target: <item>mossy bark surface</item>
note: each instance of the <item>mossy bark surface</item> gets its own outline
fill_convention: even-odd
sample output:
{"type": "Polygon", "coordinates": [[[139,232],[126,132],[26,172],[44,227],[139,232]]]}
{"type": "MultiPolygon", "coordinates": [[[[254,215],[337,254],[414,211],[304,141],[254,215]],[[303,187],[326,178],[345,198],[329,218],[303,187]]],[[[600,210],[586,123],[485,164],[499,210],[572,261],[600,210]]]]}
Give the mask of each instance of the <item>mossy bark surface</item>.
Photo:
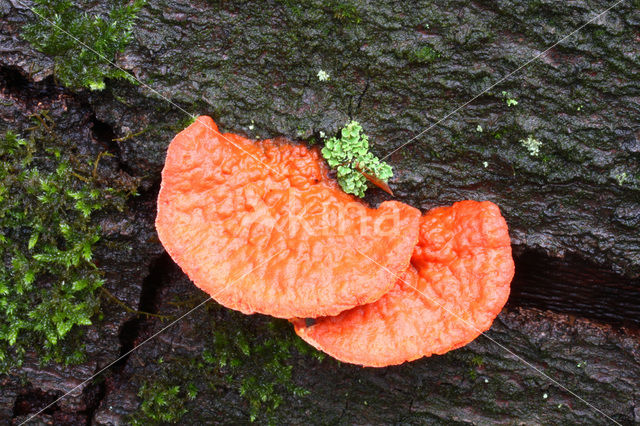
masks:
{"type": "MultiPolygon", "coordinates": [[[[640,228],[640,146],[638,94],[640,13],[636,2],[623,2],[463,108],[457,108],[514,71],[610,6],[609,2],[457,2],[353,3],[351,15],[340,14],[339,1],[310,1],[299,7],[295,2],[226,2],[204,1],[191,3],[151,0],[141,16],[135,42],[119,62],[156,91],[140,88],[151,104],[162,104],[161,95],[194,114],[209,114],[227,130],[262,137],[284,136],[306,140],[323,132],[331,136],[351,118],[361,122],[378,156],[385,156],[415,136],[422,135],[389,157],[396,173],[391,185],[398,198],[424,210],[461,199],[488,199],[499,204],[507,217],[515,244],[553,254],[577,253],[635,277],[640,274],[638,239],[640,228]],[[530,135],[543,144],[535,157],[520,143],[530,135]],[[319,69],[330,73],[328,82],[317,79],[319,69]],[[515,99],[519,104],[507,106],[507,99],[515,99]],[[433,49],[434,55],[424,55],[425,49],[433,49]]],[[[152,132],[124,146],[128,163],[161,166],[170,131],[163,138],[152,132]]],[[[102,117],[114,125],[140,131],[147,123],[134,123],[135,111],[100,94],[95,101],[102,117]]],[[[175,119],[149,107],[148,121],[166,125],[175,119]]]]}
{"type": "MultiPolygon", "coordinates": [[[[612,4],[600,1],[577,1],[569,4],[539,1],[525,3],[508,1],[464,2],[348,3],[328,0],[247,2],[150,0],[140,14],[132,43],[115,62],[145,83],[137,88],[115,83],[104,91],[90,93],[89,100],[100,119],[114,126],[119,137],[144,132],[121,143],[123,161],[140,174],[157,173],[163,165],[165,149],[176,129],[188,119],[187,114],[209,114],[226,130],[264,138],[283,135],[292,139],[317,139],[320,131],[332,136],[351,118],[361,121],[378,156],[388,155],[396,173],[391,185],[400,199],[424,209],[465,198],[489,199],[498,203],[509,220],[515,244],[557,255],[574,252],[632,276],[640,276],[640,252],[638,248],[640,181],[640,145],[638,95],[640,13],[636,1],[623,2],[599,18],[587,23],[612,4]],[[531,136],[543,144],[534,157],[520,141],[531,136]],[[329,74],[329,80],[321,82],[317,75],[321,69],[329,74]],[[393,151],[416,136],[409,146],[393,151]]],[[[53,73],[52,61],[31,49],[18,35],[21,24],[35,17],[26,10],[6,5],[3,44],[7,44],[5,64],[18,65],[37,79],[53,73]]],[[[91,12],[105,12],[109,3],[95,5],[91,12]]]]}
{"type": "MultiPolygon", "coordinates": [[[[319,140],[320,131],[331,137],[351,118],[361,122],[375,153],[393,166],[395,175],[389,182],[397,198],[423,210],[465,199],[490,200],[499,205],[508,222],[516,254],[535,257],[538,269],[563,260],[544,261],[546,256],[575,259],[561,270],[566,280],[548,298],[540,291],[535,306],[552,307],[557,313],[517,307],[522,299],[512,300],[487,334],[466,347],[444,355],[386,369],[364,369],[295,353],[291,359],[293,383],[311,392],[297,398],[286,392],[272,419],[279,423],[556,423],[565,424],[606,423],[608,419],[540,374],[532,365],[623,425],[640,421],[640,339],[636,328],[617,328],[594,320],[606,321],[616,315],[591,316],[596,297],[577,298],[582,309],[570,309],[564,291],[603,287],[609,279],[589,280],[579,273],[580,261],[614,274],[629,303],[608,303],[610,310],[628,310],[627,318],[637,317],[640,295],[640,6],[636,0],[624,1],[476,99],[465,104],[613,4],[599,0],[566,2],[466,1],[427,2],[259,1],[149,0],[140,13],[130,46],[114,61],[143,82],[139,85],[109,80],[104,91],[68,91],[53,79],[54,60],[34,50],[20,35],[22,25],[37,19],[20,1],[0,1],[0,131],[23,132],[31,125],[29,115],[47,109],[56,120],[58,132],[90,154],[109,150],[115,157],[105,158],[105,173],[141,177],[141,196],[132,200],[125,215],[100,218],[106,236],[96,259],[106,273],[106,288],[131,306],[177,316],[193,306],[182,302],[203,297],[170,261],[163,257],[153,227],[155,197],[166,148],[174,134],[189,122],[188,114],[209,114],[226,130],[258,138],[282,136],[297,140],[319,140]],[[521,141],[530,137],[542,143],[536,156],[521,141]],[[327,81],[317,79],[321,69],[330,75],[327,81]]],[[[239,383],[261,367],[258,357],[226,379],[224,369],[209,369],[200,378],[186,365],[199,360],[212,339],[211,318],[228,321],[221,330],[231,334],[268,320],[252,316],[247,324],[213,307],[196,311],[96,380],[82,387],[41,416],[46,421],[77,423],[91,418],[97,424],[124,424],[140,409],[139,388],[151,378],[185,391],[187,383],[200,379],[195,399],[183,398],[187,410],[180,422],[247,422],[251,402],[241,395],[239,383]]],[[[75,366],[40,366],[35,358],[0,381],[0,417],[19,422],[38,409],[38,401],[52,401],[167,324],[158,319],[138,317],[105,300],[103,319],[87,329],[88,362],[75,366]]],[[[547,289],[558,276],[532,274],[526,285],[547,289]]],[[[87,2],[89,13],[105,13],[110,2],[87,2]]],[[[374,205],[388,196],[373,189],[366,199],[374,205]]]]}
{"type": "MultiPolygon", "coordinates": [[[[514,424],[606,424],[611,421],[576,397],[577,395],[618,422],[630,424],[638,420],[638,391],[640,384],[640,342],[638,334],[566,315],[531,309],[504,310],[490,331],[462,349],[398,366],[378,369],[361,367],[340,363],[328,357],[320,361],[308,354],[293,356],[289,361],[292,366],[291,381],[311,392],[299,398],[283,392],[283,401],[271,418],[263,413],[257,419],[259,424],[271,422],[291,424],[514,424]],[[559,388],[552,380],[566,388],[559,388]]],[[[239,394],[237,382],[254,375],[271,359],[268,354],[252,353],[250,359],[238,355],[244,364],[230,382],[225,379],[225,370],[204,367],[202,354],[211,344],[213,333],[223,333],[241,339],[243,335],[250,336],[253,326],[270,321],[286,328],[286,322],[256,315],[238,331],[239,321],[224,308],[210,301],[181,323],[163,333],[130,358],[124,373],[112,386],[118,390],[109,393],[96,412],[95,423],[104,425],[125,423],[130,413],[130,400],[144,383],[154,383],[161,389],[194,384],[199,391],[195,399],[183,398],[181,403],[187,412],[179,419],[186,424],[221,423],[245,423],[249,417],[250,402],[239,394]]],[[[176,265],[169,265],[158,301],[159,312],[177,315],[205,300],[206,296],[192,287],[176,265]],[[175,306],[175,300],[191,300],[191,305],[175,306]]],[[[157,323],[148,323],[141,337],[151,336],[165,325],[157,323]]]]}

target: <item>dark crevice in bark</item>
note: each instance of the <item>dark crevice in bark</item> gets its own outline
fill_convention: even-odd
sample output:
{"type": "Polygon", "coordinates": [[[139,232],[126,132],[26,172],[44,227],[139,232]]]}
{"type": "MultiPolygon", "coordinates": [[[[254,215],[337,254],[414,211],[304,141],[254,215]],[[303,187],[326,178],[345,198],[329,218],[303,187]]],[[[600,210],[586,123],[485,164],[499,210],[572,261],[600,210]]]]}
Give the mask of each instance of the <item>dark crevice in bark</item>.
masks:
{"type": "Polygon", "coordinates": [[[61,396],[61,392],[46,392],[41,389],[29,386],[16,398],[12,415],[12,421],[8,424],[21,424],[29,420],[33,415],[37,413],[45,407],[47,408],[37,415],[29,424],[81,425],[90,425],[89,409],[76,412],[66,412],[57,404],[53,404],[51,407],[46,407],[55,401],[61,396]]]}
{"type": "MultiPolygon", "coordinates": [[[[36,389],[29,387],[19,394],[15,401],[13,413],[14,418],[35,413],[55,401],[60,395],[56,392],[45,392],[40,389],[36,389]]],[[[56,403],[50,407],[44,410],[42,414],[51,414],[59,409],[56,403]]]]}
{"type": "MultiPolygon", "coordinates": [[[[90,126],[93,139],[102,146],[118,160],[118,167],[131,176],[136,176],[135,172],[125,163],[122,160],[122,155],[120,146],[116,140],[116,135],[112,126],[105,122],[98,120],[95,115],[92,115],[90,119],[90,126]]],[[[87,108],[91,108],[88,104],[87,108]]]]}
{"type": "Polygon", "coordinates": [[[34,81],[19,68],[8,66],[0,66],[0,99],[8,99],[22,106],[23,110],[28,113],[34,113],[42,109],[42,105],[47,105],[54,100],[62,98],[73,99],[79,102],[82,109],[87,111],[92,138],[117,159],[119,168],[131,176],[136,176],[135,172],[123,161],[120,146],[115,139],[116,135],[112,126],[105,122],[98,120],[86,98],[86,94],[80,93],[73,93],[56,83],[53,77],[49,77],[39,82],[34,81]]]}
{"type": "Polygon", "coordinates": [[[49,77],[40,82],[34,82],[17,67],[4,66],[0,68],[0,97],[7,98],[24,105],[26,110],[30,111],[41,102],[53,99],[57,97],[64,92],[64,88],[56,85],[53,78],[49,77]]]}
{"type": "Polygon", "coordinates": [[[366,94],[369,88],[370,84],[370,80],[368,77],[366,80],[366,84],[364,89],[358,98],[357,103],[355,110],[355,114],[359,114],[361,107],[362,101],[366,94]]]}
{"type": "Polygon", "coordinates": [[[98,409],[106,393],[106,385],[103,379],[99,377],[96,379],[98,382],[90,384],[84,389],[83,393],[87,406],[87,408],[84,413],[87,419],[87,424],[91,424],[91,419],[93,419],[95,413],[98,409]]]}
{"type": "MultiPolygon", "coordinates": [[[[158,294],[165,282],[164,278],[167,274],[169,269],[173,263],[166,252],[161,255],[151,264],[149,275],[144,279],[141,294],[140,301],[137,309],[142,312],[157,313],[158,309],[158,294]]],[[[121,370],[127,362],[129,356],[128,352],[132,350],[139,343],[139,339],[143,330],[147,318],[143,316],[136,316],[123,324],[120,331],[119,338],[121,346],[120,349],[120,356],[125,356],[115,364],[116,368],[121,370]]]]}
{"type": "Polygon", "coordinates": [[[368,77],[366,80],[365,86],[359,94],[354,94],[349,97],[347,108],[347,114],[350,121],[355,120],[357,115],[360,110],[362,100],[366,93],[369,87],[370,83],[370,79],[368,77]]]}
{"type": "Polygon", "coordinates": [[[137,203],[143,204],[150,202],[155,206],[161,183],[161,179],[158,175],[158,178],[152,181],[147,188],[139,188],[139,195],[131,199],[137,203]]]}
{"type": "Polygon", "coordinates": [[[573,255],[562,258],[553,258],[534,251],[526,251],[515,258],[516,272],[512,285],[511,295],[508,303],[510,307],[532,307],[591,319],[617,326],[636,328],[640,327],[640,280],[626,278],[591,262],[573,255]]]}
{"type": "Polygon", "coordinates": [[[109,152],[115,155],[119,155],[120,151],[119,146],[112,140],[115,139],[115,133],[112,127],[108,124],[104,122],[99,120],[95,116],[91,116],[90,123],[92,134],[94,140],[102,145],[109,150],[109,152]]]}

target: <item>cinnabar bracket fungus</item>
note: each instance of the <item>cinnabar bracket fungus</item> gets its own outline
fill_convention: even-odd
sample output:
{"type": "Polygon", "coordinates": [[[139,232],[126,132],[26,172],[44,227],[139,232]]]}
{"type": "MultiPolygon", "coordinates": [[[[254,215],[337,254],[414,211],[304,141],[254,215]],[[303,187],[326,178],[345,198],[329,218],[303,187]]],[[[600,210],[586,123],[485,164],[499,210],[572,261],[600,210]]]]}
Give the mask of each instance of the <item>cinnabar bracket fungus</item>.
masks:
{"type": "Polygon", "coordinates": [[[202,116],[175,137],[168,149],[158,201],[156,224],[159,237],[167,251],[194,283],[222,305],[250,314],[256,312],[284,318],[336,315],[353,307],[376,301],[394,286],[397,275],[405,271],[418,238],[420,211],[397,201],[383,202],[377,210],[370,208],[358,199],[343,192],[328,175],[328,169],[318,150],[276,140],[252,141],[234,134],[221,134],[211,118],[202,116]],[[381,268],[369,264],[366,255],[385,267],[381,268]]]}
{"type": "Polygon", "coordinates": [[[462,201],[450,207],[435,208],[422,216],[418,210],[400,202],[388,201],[375,210],[342,191],[328,175],[328,169],[317,150],[279,140],[252,141],[234,134],[221,134],[211,118],[202,116],[174,138],[168,149],[159,196],[156,228],[165,249],[196,285],[225,306],[250,314],[256,312],[292,320],[297,334],[310,344],[340,360],[365,366],[382,367],[448,351],[467,344],[488,329],[506,302],[514,269],[507,226],[497,206],[489,202],[462,201]]]}
{"type": "Polygon", "coordinates": [[[376,302],[351,309],[336,316],[316,319],[313,325],[307,326],[304,321],[293,320],[298,335],[315,347],[342,361],[365,366],[379,367],[398,364],[434,354],[441,354],[469,343],[489,328],[507,300],[514,271],[509,235],[506,223],[495,204],[488,202],[462,201],[451,206],[433,209],[422,217],[419,241],[413,253],[411,268],[400,277],[392,290],[376,302]]]}

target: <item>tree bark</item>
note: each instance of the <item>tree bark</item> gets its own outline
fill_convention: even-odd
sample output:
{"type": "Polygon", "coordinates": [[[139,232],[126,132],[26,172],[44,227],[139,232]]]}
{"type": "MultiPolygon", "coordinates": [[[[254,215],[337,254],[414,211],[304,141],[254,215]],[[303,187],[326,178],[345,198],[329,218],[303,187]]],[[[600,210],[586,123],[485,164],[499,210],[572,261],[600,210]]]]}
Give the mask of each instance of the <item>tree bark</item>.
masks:
{"type": "MultiPolygon", "coordinates": [[[[47,109],[57,121],[60,134],[90,151],[110,150],[115,157],[105,160],[115,179],[120,171],[142,178],[141,196],[133,200],[126,215],[101,218],[107,239],[120,248],[103,247],[97,257],[109,291],[136,309],[177,316],[191,306],[171,303],[204,297],[163,254],[154,231],[154,204],[167,145],[193,114],[210,114],[223,129],[257,138],[284,136],[296,140],[320,142],[320,133],[333,136],[350,118],[360,122],[370,137],[373,151],[392,165],[395,174],[390,183],[397,198],[423,210],[465,199],[490,200],[499,205],[509,224],[518,270],[510,302],[488,333],[462,349],[391,368],[365,369],[296,353],[291,360],[294,383],[312,392],[299,398],[287,393],[274,415],[277,423],[467,423],[578,424],[605,423],[611,418],[623,424],[640,423],[640,336],[637,330],[640,299],[640,12],[637,1],[622,1],[597,20],[589,21],[612,4],[601,0],[564,2],[468,1],[424,2],[258,1],[148,0],[138,19],[132,43],[115,61],[142,81],[139,85],[109,80],[105,91],[64,90],[53,78],[54,60],[34,50],[20,35],[22,25],[37,19],[21,2],[0,0],[0,130],[26,131],[32,113],[47,109]],[[538,154],[530,148],[529,137],[541,143],[538,154]],[[317,79],[320,69],[330,74],[328,82],[317,79]]],[[[184,376],[164,377],[200,357],[211,342],[211,318],[227,318],[219,307],[199,310],[40,416],[43,421],[74,424],[92,420],[97,424],[122,424],[140,408],[139,388],[151,378],[184,387],[195,375],[185,367],[184,376]]],[[[17,424],[165,326],[160,319],[138,317],[104,301],[105,316],[87,332],[88,362],[76,366],[40,365],[35,357],[0,380],[0,415],[17,424]]],[[[239,392],[239,381],[261,367],[257,361],[242,366],[229,383],[220,371],[199,378],[219,385],[211,390],[199,382],[198,397],[187,401],[181,422],[246,423],[251,408],[239,392]]],[[[225,330],[250,329],[268,320],[255,315],[244,322],[229,317],[225,330]]],[[[90,13],[104,13],[112,2],[87,2],[90,13]]],[[[388,195],[372,189],[365,200],[376,205],[388,195]]]]}

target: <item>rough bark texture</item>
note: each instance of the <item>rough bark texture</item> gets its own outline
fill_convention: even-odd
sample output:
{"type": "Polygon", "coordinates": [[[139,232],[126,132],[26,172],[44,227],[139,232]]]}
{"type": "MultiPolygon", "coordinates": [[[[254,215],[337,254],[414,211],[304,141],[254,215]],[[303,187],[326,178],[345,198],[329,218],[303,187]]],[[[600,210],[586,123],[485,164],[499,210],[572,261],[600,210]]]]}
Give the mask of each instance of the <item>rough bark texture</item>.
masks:
{"type": "MultiPolygon", "coordinates": [[[[143,178],[142,193],[122,216],[101,218],[107,244],[98,253],[100,265],[107,273],[107,289],[132,306],[177,316],[193,305],[168,302],[203,297],[162,253],[153,228],[155,194],[167,144],[188,118],[184,112],[211,115],[224,129],[257,137],[285,136],[305,140],[336,132],[350,117],[362,123],[378,155],[384,156],[419,134],[413,142],[388,157],[396,173],[391,185],[398,199],[425,210],[461,199],[487,199],[498,203],[507,219],[519,261],[514,296],[489,333],[461,350],[397,367],[379,370],[363,369],[303,355],[293,356],[293,381],[312,392],[300,398],[287,394],[274,415],[278,423],[606,423],[608,419],[513,356],[510,350],[623,425],[640,421],[640,337],[637,332],[640,295],[640,7],[636,0],[625,1],[468,105],[456,109],[612,4],[602,1],[353,2],[325,1],[203,1],[149,0],[140,15],[132,43],[116,62],[145,82],[138,86],[112,80],[102,92],[62,90],[52,77],[54,62],[20,38],[20,26],[36,18],[18,1],[0,0],[0,130],[22,131],[29,126],[28,114],[48,108],[60,133],[91,153],[107,149],[116,156],[105,160],[111,174],[123,172],[143,178]],[[542,143],[539,156],[532,156],[520,142],[530,135],[542,143]],[[331,76],[325,83],[315,76],[321,68],[331,76]],[[111,140],[143,132],[120,142],[111,140]],[[555,313],[522,307],[553,309],[555,313]]],[[[194,376],[164,378],[156,361],[161,357],[178,372],[186,360],[200,359],[211,338],[212,328],[199,326],[215,318],[230,330],[268,321],[260,316],[241,322],[216,307],[198,310],[92,382],[56,404],[39,418],[56,423],[125,424],[139,407],[139,387],[151,378],[182,386],[194,376]]],[[[86,342],[90,362],[75,366],[39,366],[35,358],[0,380],[0,417],[19,422],[167,324],[157,319],[140,319],[105,301],[104,320],[88,328],[86,342]]],[[[225,382],[222,372],[210,372],[200,380],[218,384],[214,389],[202,386],[180,422],[246,422],[250,409],[236,383],[261,367],[256,361],[225,382]]],[[[107,2],[89,2],[94,12],[103,11],[107,2]]],[[[367,199],[375,204],[386,196],[374,191],[367,199]]]]}
{"type": "MultiPolygon", "coordinates": [[[[151,1],[144,11],[134,44],[120,62],[165,97],[177,102],[193,113],[209,113],[227,129],[262,136],[282,135],[306,139],[321,131],[332,135],[350,118],[357,118],[372,137],[377,154],[386,155],[581,25],[609,4],[604,2],[437,2],[353,5],[353,16],[341,17],[337,2],[315,1],[298,8],[291,2],[183,2],[151,1]],[[321,68],[331,75],[329,82],[319,82],[316,74],[321,68]]],[[[638,88],[640,13],[636,4],[623,3],[463,109],[443,121],[390,158],[397,174],[392,185],[399,198],[424,209],[466,198],[485,198],[499,203],[511,226],[514,243],[559,255],[569,250],[635,276],[640,274],[639,232],[640,150],[638,88]],[[531,157],[519,141],[532,135],[543,143],[539,157],[531,157]],[[518,106],[508,107],[501,91],[518,100],[518,106]],[[615,176],[627,176],[621,186],[615,176]]],[[[133,167],[140,163],[160,168],[168,135],[161,138],[151,135],[124,146],[125,160],[133,167]]],[[[142,129],[147,123],[135,123],[131,108],[100,96],[96,101],[99,117],[117,127],[119,134],[142,129]]],[[[148,119],[166,122],[157,112],[148,119]]]]}
{"type": "MultiPolygon", "coordinates": [[[[277,423],[316,424],[450,423],[605,424],[609,420],[543,376],[540,372],[551,377],[617,421],[628,424],[639,421],[637,404],[640,381],[640,343],[637,334],[565,315],[530,309],[508,309],[500,315],[489,333],[462,349],[400,366],[381,369],[365,368],[340,363],[328,358],[320,362],[306,355],[294,358],[293,381],[312,392],[304,398],[287,397],[276,413],[277,423]]],[[[156,361],[163,356],[163,363],[185,363],[184,359],[200,353],[214,330],[209,329],[209,317],[225,316],[221,309],[210,305],[195,312],[185,321],[167,330],[130,358],[122,378],[113,385],[117,390],[109,394],[95,414],[97,424],[119,424],[130,409],[130,399],[150,376],[171,384],[185,384],[194,378],[193,373],[182,371],[183,377],[167,377],[158,371],[166,369],[156,361]]],[[[244,423],[248,416],[247,403],[228,385],[221,384],[218,377],[201,372],[198,385],[216,383],[216,389],[201,393],[196,399],[187,403],[188,413],[180,420],[186,424],[199,424],[208,422],[244,423]]],[[[158,312],[177,314],[187,307],[177,308],[168,302],[180,298],[202,300],[207,297],[195,289],[175,265],[170,265],[160,292],[158,312]]],[[[155,322],[141,336],[149,336],[165,325],[155,322]]],[[[255,316],[254,322],[266,321],[264,317],[255,316]]],[[[253,374],[249,364],[244,374],[253,374]]]]}

